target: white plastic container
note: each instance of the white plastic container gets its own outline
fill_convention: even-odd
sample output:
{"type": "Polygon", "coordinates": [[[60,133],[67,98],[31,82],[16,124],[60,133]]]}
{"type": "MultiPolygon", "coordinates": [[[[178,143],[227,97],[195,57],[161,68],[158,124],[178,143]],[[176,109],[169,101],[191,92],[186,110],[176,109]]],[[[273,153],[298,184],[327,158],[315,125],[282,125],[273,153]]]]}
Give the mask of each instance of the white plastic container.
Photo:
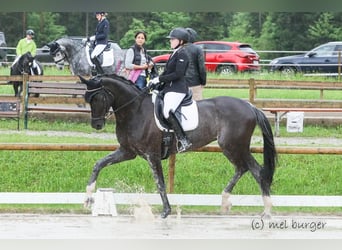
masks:
{"type": "Polygon", "coordinates": [[[288,112],[287,115],[287,132],[303,132],[303,126],[304,116],[304,112],[288,112]]]}

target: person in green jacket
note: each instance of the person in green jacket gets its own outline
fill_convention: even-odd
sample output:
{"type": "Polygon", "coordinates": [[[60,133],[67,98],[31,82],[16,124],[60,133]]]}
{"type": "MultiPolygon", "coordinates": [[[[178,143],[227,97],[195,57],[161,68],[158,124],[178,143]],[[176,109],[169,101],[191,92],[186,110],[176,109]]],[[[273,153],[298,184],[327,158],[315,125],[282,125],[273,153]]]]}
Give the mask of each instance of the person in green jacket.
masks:
{"type": "MultiPolygon", "coordinates": [[[[28,52],[30,52],[33,57],[36,55],[37,48],[36,45],[35,41],[33,39],[35,34],[33,30],[32,29],[28,29],[26,32],[26,37],[20,39],[16,47],[16,57],[12,65],[14,65],[22,55],[28,52]]],[[[40,73],[40,69],[37,64],[36,60],[33,60],[33,63],[32,68],[37,70],[38,72],[39,75],[40,73]]]]}
{"type": "Polygon", "coordinates": [[[19,40],[19,41],[16,48],[16,53],[17,57],[19,57],[27,52],[31,52],[32,56],[35,56],[36,54],[36,50],[37,50],[35,41],[33,40],[34,36],[34,31],[31,29],[30,29],[26,31],[26,37],[23,38],[19,40]]]}

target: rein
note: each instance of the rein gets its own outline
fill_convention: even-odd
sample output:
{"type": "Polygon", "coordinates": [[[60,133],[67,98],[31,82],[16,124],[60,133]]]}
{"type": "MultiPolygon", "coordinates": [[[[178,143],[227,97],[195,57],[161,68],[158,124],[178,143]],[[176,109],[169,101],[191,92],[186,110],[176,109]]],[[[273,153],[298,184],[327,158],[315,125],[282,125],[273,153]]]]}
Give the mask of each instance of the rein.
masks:
{"type": "MultiPolygon", "coordinates": [[[[67,54],[64,51],[63,52],[59,46],[58,49],[54,52],[54,56],[55,55],[59,52],[63,54],[63,57],[60,59],[56,61],[53,61],[57,64],[66,60],[67,61],[69,61],[67,54]]],[[[83,44],[81,44],[76,51],[76,53],[79,53],[81,49],[85,47],[83,44]]]]}
{"type": "MultiPolygon", "coordinates": [[[[112,93],[108,90],[102,86],[101,87],[94,89],[90,90],[86,90],[86,92],[91,93],[89,97],[88,96],[88,100],[89,104],[93,96],[97,94],[102,90],[106,93],[109,94],[114,100],[114,97],[112,93]]],[[[116,112],[131,104],[132,103],[143,94],[145,94],[145,91],[143,91],[137,95],[129,101],[120,106],[114,110],[113,111],[114,114],[116,112]]],[[[107,119],[112,115],[110,111],[109,111],[105,114],[105,116],[104,117],[100,117],[92,118],[92,120],[99,120],[104,118],[107,119]]],[[[108,107],[108,99],[106,97],[106,106],[108,107]]],[[[110,109],[108,108],[108,110],[110,109]]]]}

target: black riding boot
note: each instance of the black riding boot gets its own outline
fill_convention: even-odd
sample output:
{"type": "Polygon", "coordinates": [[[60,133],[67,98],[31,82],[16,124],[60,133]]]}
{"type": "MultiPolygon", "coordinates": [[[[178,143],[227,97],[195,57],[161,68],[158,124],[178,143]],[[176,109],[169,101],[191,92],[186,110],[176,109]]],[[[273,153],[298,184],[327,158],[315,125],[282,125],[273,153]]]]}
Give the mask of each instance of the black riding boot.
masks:
{"type": "Polygon", "coordinates": [[[186,150],[191,147],[192,143],[188,140],[184,131],[177,119],[175,115],[171,110],[169,113],[169,117],[167,120],[170,124],[175,133],[177,140],[177,148],[178,152],[182,152],[186,150]]]}
{"type": "MultiPolygon", "coordinates": [[[[99,74],[102,75],[104,74],[104,72],[97,57],[94,57],[92,60],[92,61],[94,64],[96,68],[96,72],[95,74],[97,73],[98,76],[99,74]]],[[[94,75],[94,72],[91,73],[94,75]]]]}

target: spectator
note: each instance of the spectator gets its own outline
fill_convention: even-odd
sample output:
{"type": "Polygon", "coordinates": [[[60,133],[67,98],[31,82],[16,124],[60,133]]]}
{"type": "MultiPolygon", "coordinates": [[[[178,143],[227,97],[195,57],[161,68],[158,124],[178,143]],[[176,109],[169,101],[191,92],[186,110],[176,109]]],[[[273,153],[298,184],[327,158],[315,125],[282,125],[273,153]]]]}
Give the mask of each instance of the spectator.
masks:
{"type": "Polygon", "coordinates": [[[193,44],[197,37],[197,33],[194,29],[190,28],[185,28],[189,33],[189,41],[184,47],[189,59],[189,65],[186,74],[185,78],[187,82],[188,86],[189,86],[193,93],[193,100],[199,100],[203,99],[203,88],[206,84],[206,76],[207,78],[206,72],[204,54],[203,50],[199,45],[193,44]]]}
{"type": "Polygon", "coordinates": [[[166,119],[174,131],[178,141],[177,146],[178,153],[184,151],[191,147],[191,143],[188,139],[181,125],[175,115],[176,110],[188,92],[189,90],[185,79],[185,75],[188,65],[188,58],[184,48],[189,39],[189,35],[186,29],[182,28],[175,28],[170,33],[168,37],[170,40],[170,44],[173,51],[166,64],[164,72],[158,77],[152,79],[151,84],[154,85],[160,82],[163,83],[160,88],[164,95],[164,103],[163,114],[166,119]]]}
{"type": "Polygon", "coordinates": [[[135,35],[135,44],[128,49],[126,53],[125,60],[125,68],[128,76],[126,77],[130,80],[135,83],[138,88],[142,89],[146,87],[147,81],[146,79],[148,75],[148,70],[152,70],[153,65],[152,58],[148,55],[144,46],[147,36],[144,31],[138,31],[135,35]]]}

